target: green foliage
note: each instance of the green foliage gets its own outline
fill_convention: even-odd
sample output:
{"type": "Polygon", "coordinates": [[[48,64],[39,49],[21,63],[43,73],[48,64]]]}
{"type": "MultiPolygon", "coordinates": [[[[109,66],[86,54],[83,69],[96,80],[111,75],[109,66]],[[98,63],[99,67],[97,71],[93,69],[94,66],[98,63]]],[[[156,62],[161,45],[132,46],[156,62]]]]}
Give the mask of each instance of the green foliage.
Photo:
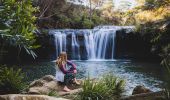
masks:
{"type": "Polygon", "coordinates": [[[123,91],[124,87],[124,82],[125,84],[124,80],[121,80],[117,78],[112,75],[111,75],[102,76],[104,77],[100,79],[100,80],[96,82],[97,81],[91,81],[89,77],[88,78],[88,79],[84,81],[83,86],[83,91],[78,95],[80,95],[80,99],[83,100],[109,100],[118,99],[123,91]]]}
{"type": "MultiPolygon", "coordinates": [[[[15,46],[20,48],[18,49],[20,49],[24,48],[27,52],[27,53],[32,55],[34,57],[36,56],[34,52],[31,49],[35,48],[36,46],[33,45],[35,41],[35,37],[34,33],[36,29],[35,23],[36,17],[32,14],[37,11],[37,8],[33,7],[32,4],[32,0],[2,0],[1,4],[0,17],[0,24],[4,26],[1,26],[0,29],[0,35],[4,42],[8,42],[7,43],[15,46]]],[[[1,43],[0,45],[2,45],[1,43]]]]}
{"type": "Polygon", "coordinates": [[[94,27],[95,26],[102,24],[106,22],[104,19],[104,18],[99,17],[96,13],[95,11],[94,13],[91,20],[90,20],[87,12],[85,12],[81,15],[72,14],[74,15],[59,14],[54,16],[53,15],[53,19],[56,19],[56,23],[55,28],[66,28],[81,29],[90,29],[94,27]]]}
{"type": "Polygon", "coordinates": [[[12,68],[7,68],[6,66],[2,66],[1,64],[0,69],[0,94],[5,94],[14,93],[18,93],[22,92],[22,90],[26,87],[26,83],[23,82],[24,76],[24,75],[21,71],[21,69],[15,70],[12,68]]]}
{"type": "Polygon", "coordinates": [[[108,89],[109,94],[111,94],[119,96],[121,92],[122,93],[123,92],[125,84],[125,81],[123,80],[121,80],[114,76],[110,74],[104,76],[102,81],[104,81],[109,90],[108,89]]]}
{"type": "Polygon", "coordinates": [[[84,19],[82,23],[83,28],[91,29],[93,26],[93,22],[92,21],[88,19],[84,19]]]}
{"type": "Polygon", "coordinates": [[[59,96],[55,90],[53,90],[49,92],[48,95],[48,96],[52,96],[57,97],[59,96]]]}
{"type": "MultiPolygon", "coordinates": [[[[84,29],[93,28],[93,27],[98,25],[107,23],[108,21],[103,17],[101,17],[101,15],[102,11],[95,9],[93,9],[93,11],[92,15],[89,15],[89,8],[82,5],[77,5],[64,2],[66,1],[53,0],[52,3],[47,10],[44,15],[44,20],[43,17],[39,19],[39,21],[38,26],[42,28],[42,27],[49,28],[57,28],[57,29],[61,28],[61,29],[65,28],[80,29],[84,29]]],[[[43,11],[43,9],[48,5],[46,4],[45,3],[50,2],[47,0],[38,0],[44,3],[45,4],[39,4],[40,8],[40,15],[43,11]]]]}
{"type": "Polygon", "coordinates": [[[139,35],[143,36],[144,39],[152,43],[152,46],[151,51],[156,54],[163,58],[161,64],[165,66],[167,66],[168,70],[170,71],[170,50],[170,33],[169,35],[170,29],[170,9],[169,11],[170,0],[145,0],[144,5],[143,5],[140,7],[139,7],[130,13],[133,13],[135,17],[137,24],[136,22],[137,27],[137,31],[139,34],[139,35]]]}
{"type": "Polygon", "coordinates": [[[165,22],[157,32],[154,33],[156,33],[153,39],[152,40],[153,44],[157,47],[159,47],[156,49],[160,49],[160,53],[159,54],[163,59],[161,63],[162,65],[166,66],[169,72],[170,72],[170,37],[169,39],[170,35],[169,33],[170,31],[169,26],[170,28],[170,22],[168,21],[166,22],[165,22]]]}
{"type": "Polygon", "coordinates": [[[100,25],[103,24],[108,23],[104,18],[100,17],[101,16],[96,13],[98,12],[94,12],[92,17],[92,21],[96,27],[96,25],[100,25]]]}
{"type": "Polygon", "coordinates": [[[140,1],[144,2],[144,5],[142,7],[143,10],[148,10],[158,8],[162,6],[166,6],[170,4],[170,0],[138,0],[136,1],[140,1]]]}

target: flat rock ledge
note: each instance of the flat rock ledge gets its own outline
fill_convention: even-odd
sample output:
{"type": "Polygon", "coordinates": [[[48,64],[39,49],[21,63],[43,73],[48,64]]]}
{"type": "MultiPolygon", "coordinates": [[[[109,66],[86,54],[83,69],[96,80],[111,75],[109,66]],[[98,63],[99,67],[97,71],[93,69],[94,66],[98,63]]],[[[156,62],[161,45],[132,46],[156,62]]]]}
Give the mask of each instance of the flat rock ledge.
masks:
{"type": "MultiPolygon", "coordinates": [[[[68,87],[72,90],[69,92],[64,92],[63,89],[63,85],[61,83],[57,82],[54,76],[50,75],[47,75],[39,79],[32,82],[29,86],[29,87],[24,94],[28,94],[43,95],[48,95],[51,91],[55,91],[59,96],[69,95],[71,94],[75,94],[81,92],[82,90],[81,86],[78,86],[74,84],[72,84],[68,87]]],[[[81,80],[77,80],[81,83],[83,81],[81,80]]]]}
{"type": "Polygon", "coordinates": [[[155,92],[145,93],[137,94],[125,97],[121,98],[121,100],[166,100],[165,97],[165,91],[157,91],[159,92],[155,92]]]}
{"type": "Polygon", "coordinates": [[[52,97],[45,95],[29,95],[15,94],[10,94],[6,95],[0,95],[0,100],[70,100],[68,99],[62,98],[52,97]]]}

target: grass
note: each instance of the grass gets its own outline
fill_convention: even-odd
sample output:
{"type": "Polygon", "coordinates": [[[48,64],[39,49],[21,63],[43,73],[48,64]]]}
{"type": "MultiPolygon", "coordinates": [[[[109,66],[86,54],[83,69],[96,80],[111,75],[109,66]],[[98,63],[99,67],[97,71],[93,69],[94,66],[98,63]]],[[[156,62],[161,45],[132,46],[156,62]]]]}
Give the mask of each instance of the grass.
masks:
{"type": "Polygon", "coordinates": [[[84,90],[80,93],[79,94],[76,99],[83,100],[118,100],[121,95],[122,91],[123,92],[125,84],[125,81],[118,78],[110,74],[103,76],[102,78],[97,81],[91,81],[89,77],[84,82],[82,87],[83,89],[84,90]]]}

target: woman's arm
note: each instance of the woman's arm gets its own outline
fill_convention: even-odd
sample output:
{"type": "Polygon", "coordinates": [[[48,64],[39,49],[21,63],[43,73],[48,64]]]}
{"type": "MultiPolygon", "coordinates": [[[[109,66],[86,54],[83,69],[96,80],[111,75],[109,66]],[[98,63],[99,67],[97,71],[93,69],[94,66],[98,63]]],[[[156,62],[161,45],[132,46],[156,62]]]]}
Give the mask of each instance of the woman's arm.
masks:
{"type": "Polygon", "coordinates": [[[67,60],[67,64],[72,66],[71,67],[69,70],[71,71],[76,70],[76,65],[70,61],[67,60]]]}
{"type": "Polygon", "coordinates": [[[70,70],[66,70],[66,69],[63,64],[60,66],[59,65],[59,69],[65,74],[70,73],[74,73],[74,71],[70,70]]]}

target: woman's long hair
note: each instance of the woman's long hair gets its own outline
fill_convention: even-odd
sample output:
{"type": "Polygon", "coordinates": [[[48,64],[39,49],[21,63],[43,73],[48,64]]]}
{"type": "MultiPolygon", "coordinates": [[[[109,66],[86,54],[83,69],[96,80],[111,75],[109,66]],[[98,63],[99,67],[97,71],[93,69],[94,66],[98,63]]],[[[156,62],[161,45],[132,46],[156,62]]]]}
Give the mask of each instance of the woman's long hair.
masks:
{"type": "Polygon", "coordinates": [[[62,54],[61,52],[58,58],[57,57],[56,63],[58,66],[59,68],[62,64],[66,63],[67,59],[67,53],[66,52],[62,52],[62,54]]]}

